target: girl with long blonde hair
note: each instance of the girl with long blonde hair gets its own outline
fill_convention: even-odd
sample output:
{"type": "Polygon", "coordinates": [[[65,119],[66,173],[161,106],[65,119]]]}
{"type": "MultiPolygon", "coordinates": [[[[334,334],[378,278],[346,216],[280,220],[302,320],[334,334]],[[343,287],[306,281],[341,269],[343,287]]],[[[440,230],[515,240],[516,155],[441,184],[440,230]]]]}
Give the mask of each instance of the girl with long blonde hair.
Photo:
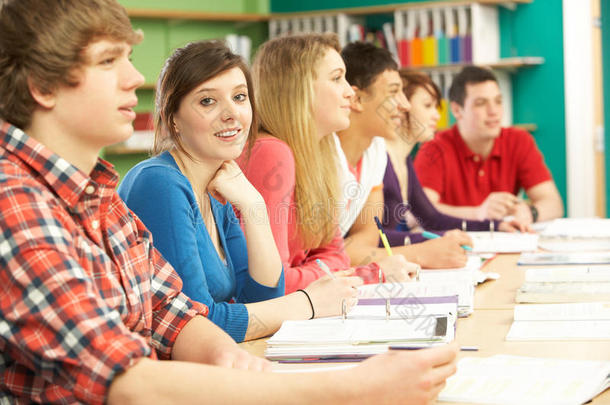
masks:
{"type": "MultiPolygon", "coordinates": [[[[239,162],[245,174],[265,199],[273,233],[284,266],[287,292],[301,288],[324,274],[321,268],[326,264],[332,271],[349,268],[350,261],[344,250],[343,240],[337,224],[338,205],[341,201],[337,169],[337,158],[332,133],[349,126],[350,100],[354,93],[345,78],[345,66],[339,53],[340,49],[336,34],[307,34],[276,38],[264,44],[258,52],[252,69],[261,129],[261,133],[248,157],[244,154],[239,162]]],[[[407,262],[401,255],[388,258],[367,258],[354,272],[366,282],[377,282],[384,275],[400,281],[408,279],[407,262]]]]}

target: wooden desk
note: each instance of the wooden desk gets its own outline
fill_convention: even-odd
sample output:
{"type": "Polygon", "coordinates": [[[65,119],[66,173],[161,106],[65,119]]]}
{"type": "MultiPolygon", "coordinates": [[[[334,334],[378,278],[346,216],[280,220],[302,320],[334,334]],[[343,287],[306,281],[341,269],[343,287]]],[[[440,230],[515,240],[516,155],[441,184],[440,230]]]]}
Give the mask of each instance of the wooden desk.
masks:
{"type": "Polygon", "coordinates": [[[513,309],[515,305],[515,295],[517,290],[522,284],[524,280],[525,270],[516,264],[520,255],[516,254],[500,254],[484,265],[482,270],[500,274],[500,279],[487,281],[481,285],[477,286],[475,294],[475,310],[482,309],[513,309]]]}
{"type": "MultiPolygon", "coordinates": [[[[463,346],[479,346],[479,352],[460,352],[459,357],[472,356],[490,356],[496,354],[507,354],[525,356],[585,360],[610,360],[610,341],[520,342],[507,342],[505,338],[512,323],[515,293],[518,288],[522,283],[524,278],[524,269],[515,265],[519,255],[499,255],[486,265],[483,270],[497,272],[502,276],[499,280],[489,281],[477,287],[475,294],[475,311],[470,317],[458,319],[456,340],[463,346]]],[[[253,342],[245,342],[240,345],[250,353],[263,357],[266,344],[264,338],[253,342]]],[[[607,390],[593,400],[592,405],[610,404],[610,390],[607,390]]],[[[303,364],[282,364],[274,363],[273,369],[280,370],[303,368],[303,364]]],[[[319,364],[315,367],[333,367],[333,364],[319,364]]],[[[334,364],[339,367],[343,364],[334,364]]]]}

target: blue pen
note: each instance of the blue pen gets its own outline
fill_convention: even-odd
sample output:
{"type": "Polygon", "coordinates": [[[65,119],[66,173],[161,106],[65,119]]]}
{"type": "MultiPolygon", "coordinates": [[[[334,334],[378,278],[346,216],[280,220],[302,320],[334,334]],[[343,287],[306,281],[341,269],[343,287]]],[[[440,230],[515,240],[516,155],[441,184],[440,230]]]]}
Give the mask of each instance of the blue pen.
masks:
{"type": "MultiPolygon", "coordinates": [[[[441,237],[440,235],[427,231],[423,231],[422,234],[423,237],[427,239],[435,239],[441,237]]],[[[469,246],[465,245],[461,245],[461,246],[464,250],[471,251],[472,251],[472,248],[469,246]]]]}

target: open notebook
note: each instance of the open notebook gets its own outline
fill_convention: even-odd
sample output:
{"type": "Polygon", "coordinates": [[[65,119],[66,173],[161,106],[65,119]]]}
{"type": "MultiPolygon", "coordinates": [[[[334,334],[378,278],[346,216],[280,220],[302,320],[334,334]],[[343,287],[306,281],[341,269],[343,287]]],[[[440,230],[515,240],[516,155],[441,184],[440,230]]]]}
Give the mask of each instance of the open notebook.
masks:
{"type": "Polygon", "coordinates": [[[463,317],[470,315],[474,309],[474,286],[472,278],[469,274],[464,274],[462,277],[458,276],[439,279],[431,275],[429,280],[427,275],[422,275],[422,282],[396,283],[368,284],[359,287],[359,298],[390,298],[413,297],[421,297],[458,296],[458,316],[463,317]]]}
{"type": "Polygon", "coordinates": [[[514,321],[507,335],[506,340],[511,341],[528,341],[537,340],[542,341],[565,340],[610,340],[610,303],[596,302],[591,303],[547,304],[517,305],[514,310],[514,321]]]}
{"type": "Polygon", "coordinates": [[[280,329],[267,341],[266,357],[271,360],[277,360],[301,362],[347,361],[360,360],[385,351],[391,346],[426,347],[450,342],[454,339],[457,304],[457,296],[445,297],[417,297],[386,299],[363,299],[344,317],[332,317],[303,321],[284,321],[280,329]],[[385,303],[389,300],[389,308],[385,303]]]}
{"type": "Polygon", "coordinates": [[[582,404],[590,400],[610,386],[610,361],[585,361],[538,358],[504,355],[496,355],[489,357],[469,357],[459,360],[457,373],[448,379],[446,387],[441,391],[438,400],[448,402],[460,402],[493,404],[546,405],[582,404]]]}
{"type": "Polygon", "coordinates": [[[422,269],[420,272],[420,281],[425,282],[432,282],[440,284],[451,282],[460,283],[464,281],[470,280],[475,286],[488,280],[497,280],[500,276],[498,273],[483,271],[481,269],[483,263],[481,257],[476,255],[469,255],[466,266],[460,268],[438,269],[422,269]]]}
{"type": "Polygon", "coordinates": [[[536,234],[513,232],[515,233],[503,232],[467,232],[473,241],[473,253],[508,253],[533,252],[537,250],[539,236],[536,234]]]}

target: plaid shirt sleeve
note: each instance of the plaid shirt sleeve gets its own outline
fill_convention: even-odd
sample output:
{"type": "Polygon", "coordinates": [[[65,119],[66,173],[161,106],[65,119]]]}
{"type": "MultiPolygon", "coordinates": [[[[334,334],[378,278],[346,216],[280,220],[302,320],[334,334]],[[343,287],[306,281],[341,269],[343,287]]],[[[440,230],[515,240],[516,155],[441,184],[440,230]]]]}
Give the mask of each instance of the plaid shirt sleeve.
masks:
{"type": "Polygon", "coordinates": [[[182,328],[196,315],[208,316],[208,308],[203,304],[190,300],[185,294],[181,292],[182,282],[178,275],[157,250],[153,248],[152,254],[155,271],[151,284],[153,297],[153,312],[152,343],[160,359],[170,359],[173,344],[182,328]]]}
{"type": "MultiPolygon", "coordinates": [[[[72,236],[62,224],[62,212],[43,199],[39,190],[24,186],[3,187],[0,196],[0,215],[3,235],[0,245],[0,264],[5,270],[0,273],[0,311],[2,315],[0,322],[0,335],[5,346],[4,351],[32,372],[29,376],[15,374],[16,378],[37,378],[55,383],[73,393],[77,400],[87,403],[103,403],[113,376],[130,366],[138,358],[149,355],[151,349],[144,337],[129,330],[122,321],[119,313],[109,307],[93,284],[92,278],[75,257],[72,236]]],[[[35,385],[14,381],[15,385],[35,390],[35,385]]],[[[29,392],[26,396],[35,397],[35,392],[29,392]]]]}

